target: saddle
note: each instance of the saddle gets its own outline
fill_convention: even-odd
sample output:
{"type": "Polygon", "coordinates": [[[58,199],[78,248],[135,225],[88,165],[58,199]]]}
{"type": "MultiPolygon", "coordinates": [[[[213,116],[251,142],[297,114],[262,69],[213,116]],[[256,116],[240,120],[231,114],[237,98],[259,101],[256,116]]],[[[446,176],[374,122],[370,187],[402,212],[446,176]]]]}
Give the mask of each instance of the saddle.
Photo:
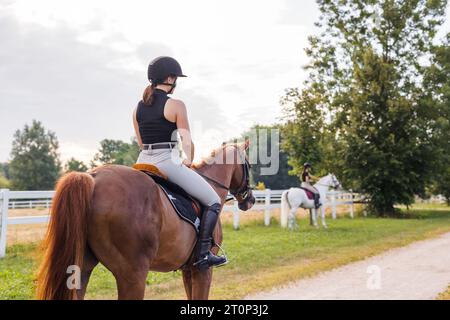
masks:
{"type": "Polygon", "coordinates": [[[300,187],[300,189],[304,190],[309,200],[314,200],[314,193],[309,190],[305,188],[300,187]]]}
{"type": "Polygon", "coordinates": [[[165,175],[155,166],[150,164],[133,164],[133,169],[143,172],[152,179],[162,190],[165,195],[180,218],[184,220],[194,227],[197,233],[199,232],[200,221],[203,210],[202,206],[199,201],[188,194],[185,190],[175,183],[169,181],[165,175]]]}

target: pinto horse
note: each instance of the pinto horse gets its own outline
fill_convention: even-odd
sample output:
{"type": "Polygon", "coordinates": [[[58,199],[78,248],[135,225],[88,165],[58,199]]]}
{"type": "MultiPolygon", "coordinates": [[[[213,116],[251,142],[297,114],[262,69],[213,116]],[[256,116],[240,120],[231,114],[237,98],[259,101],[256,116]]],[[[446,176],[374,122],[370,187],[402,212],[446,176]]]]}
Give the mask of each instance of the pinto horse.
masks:
{"type": "MultiPolygon", "coordinates": [[[[57,185],[52,207],[50,223],[43,243],[44,251],[43,259],[38,273],[36,294],[38,299],[84,299],[90,275],[99,262],[112,272],[116,280],[119,299],[143,299],[148,271],[168,272],[181,269],[186,293],[188,299],[208,299],[212,276],[212,270],[200,271],[192,265],[198,236],[190,224],[179,218],[164,193],[153,180],[144,173],[125,166],[107,165],[95,169],[88,173],[72,172],[61,178],[57,185]],[[69,266],[80,266],[80,287],[71,290],[67,284],[69,266]]],[[[224,203],[229,191],[235,196],[242,210],[248,210],[253,206],[255,199],[249,186],[248,168],[249,164],[245,154],[248,147],[247,143],[226,145],[212,152],[211,157],[196,166],[195,170],[209,181],[224,203]]],[[[222,229],[219,221],[214,232],[215,243],[220,245],[222,241],[222,229]]]]}

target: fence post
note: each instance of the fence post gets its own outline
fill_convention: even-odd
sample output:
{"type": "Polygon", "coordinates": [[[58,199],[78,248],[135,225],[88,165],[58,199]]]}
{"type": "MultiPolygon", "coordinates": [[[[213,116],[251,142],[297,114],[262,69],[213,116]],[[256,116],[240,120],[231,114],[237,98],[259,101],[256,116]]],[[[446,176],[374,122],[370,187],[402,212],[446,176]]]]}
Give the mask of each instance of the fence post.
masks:
{"type": "Polygon", "coordinates": [[[271,201],[271,189],[266,189],[265,192],[266,192],[265,197],[265,226],[269,226],[270,224],[270,219],[271,201]]]}
{"type": "Polygon", "coordinates": [[[350,191],[350,203],[351,201],[350,208],[350,216],[353,220],[354,216],[354,211],[353,198],[354,198],[352,189],[348,190],[350,191]]]}
{"type": "Polygon", "coordinates": [[[334,192],[333,191],[331,195],[332,205],[332,219],[336,219],[336,193],[334,192]]]}
{"type": "Polygon", "coordinates": [[[8,216],[9,194],[9,190],[7,189],[0,189],[0,224],[1,222],[0,231],[0,258],[5,257],[6,253],[7,227],[8,216]]]}
{"type": "Polygon", "coordinates": [[[239,218],[240,220],[239,211],[238,203],[235,199],[233,202],[233,224],[234,230],[238,230],[239,228],[239,218]]]}

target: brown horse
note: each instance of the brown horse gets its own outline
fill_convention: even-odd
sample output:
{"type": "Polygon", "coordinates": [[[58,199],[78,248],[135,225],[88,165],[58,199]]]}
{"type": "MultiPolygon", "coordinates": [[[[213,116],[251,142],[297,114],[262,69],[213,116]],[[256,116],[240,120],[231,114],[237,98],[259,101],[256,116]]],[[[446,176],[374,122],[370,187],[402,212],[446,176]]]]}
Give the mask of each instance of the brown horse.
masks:
{"type": "MultiPolygon", "coordinates": [[[[143,299],[148,271],[168,272],[181,269],[186,293],[188,299],[208,299],[213,270],[201,272],[192,266],[193,252],[196,245],[197,236],[192,226],[178,217],[172,206],[163,192],[152,179],[142,172],[124,166],[106,165],[95,169],[89,173],[70,173],[61,178],[57,185],[47,234],[43,245],[45,250],[37,281],[37,299],[83,299],[91,273],[99,262],[111,271],[116,280],[119,299],[143,299]],[[70,290],[66,282],[69,276],[68,266],[80,266],[80,287],[70,290]]],[[[235,195],[241,209],[248,210],[255,201],[248,184],[248,162],[244,154],[248,146],[248,142],[240,145],[228,145],[214,151],[209,159],[196,166],[195,170],[204,176],[213,186],[224,203],[229,191],[235,195]]],[[[219,221],[214,232],[215,242],[220,245],[222,240],[222,229],[219,221]]]]}

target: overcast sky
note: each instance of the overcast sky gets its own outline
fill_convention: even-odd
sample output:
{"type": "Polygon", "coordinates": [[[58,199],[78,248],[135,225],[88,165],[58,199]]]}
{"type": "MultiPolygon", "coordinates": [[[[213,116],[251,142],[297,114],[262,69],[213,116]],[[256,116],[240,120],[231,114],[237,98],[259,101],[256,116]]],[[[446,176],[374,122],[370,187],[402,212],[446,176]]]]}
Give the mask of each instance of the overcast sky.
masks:
{"type": "MultiPolygon", "coordinates": [[[[88,162],[99,147],[99,141],[105,138],[129,141],[134,134],[131,115],[147,83],[146,72],[149,60],[160,55],[171,55],[180,62],[188,78],[180,79],[174,96],[183,100],[188,108],[194,139],[200,154],[204,154],[224,140],[236,136],[255,123],[268,124],[274,123],[280,114],[279,100],[286,88],[300,86],[305,75],[301,68],[307,61],[303,48],[307,46],[307,36],[315,32],[313,25],[319,14],[314,0],[234,1],[177,1],[45,0],[0,0],[0,162],[9,160],[13,132],[35,119],[42,121],[45,127],[55,132],[60,142],[60,153],[64,160],[73,157],[88,162]]],[[[448,20],[444,29],[450,31],[450,24],[448,20]]]]}

